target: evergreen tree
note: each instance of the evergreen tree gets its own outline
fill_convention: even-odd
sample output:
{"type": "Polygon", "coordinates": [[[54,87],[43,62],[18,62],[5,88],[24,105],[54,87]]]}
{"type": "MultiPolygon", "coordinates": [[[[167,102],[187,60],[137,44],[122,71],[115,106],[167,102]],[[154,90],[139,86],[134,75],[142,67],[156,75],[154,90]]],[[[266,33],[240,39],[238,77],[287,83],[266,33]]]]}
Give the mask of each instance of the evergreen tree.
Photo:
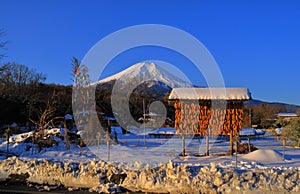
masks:
{"type": "Polygon", "coordinates": [[[292,146],[295,146],[300,147],[300,118],[294,118],[286,125],[283,131],[282,136],[292,141],[292,146]]]}

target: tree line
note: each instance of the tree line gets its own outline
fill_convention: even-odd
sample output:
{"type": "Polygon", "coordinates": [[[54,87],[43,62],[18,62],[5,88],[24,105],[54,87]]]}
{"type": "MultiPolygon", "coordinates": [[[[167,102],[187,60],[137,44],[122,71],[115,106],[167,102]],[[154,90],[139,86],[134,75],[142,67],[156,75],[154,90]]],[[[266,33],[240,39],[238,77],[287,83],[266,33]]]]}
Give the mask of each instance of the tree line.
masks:
{"type": "Polygon", "coordinates": [[[47,102],[53,97],[54,105],[57,109],[56,114],[63,115],[68,112],[71,112],[71,102],[72,86],[65,86],[54,84],[45,84],[46,75],[28,67],[26,65],[8,62],[0,66],[0,126],[6,125],[15,122],[24,125],[28,124],[29,119],[37,119],[38,115],[37,113],[42,109],[47,106],[47,102]]]}

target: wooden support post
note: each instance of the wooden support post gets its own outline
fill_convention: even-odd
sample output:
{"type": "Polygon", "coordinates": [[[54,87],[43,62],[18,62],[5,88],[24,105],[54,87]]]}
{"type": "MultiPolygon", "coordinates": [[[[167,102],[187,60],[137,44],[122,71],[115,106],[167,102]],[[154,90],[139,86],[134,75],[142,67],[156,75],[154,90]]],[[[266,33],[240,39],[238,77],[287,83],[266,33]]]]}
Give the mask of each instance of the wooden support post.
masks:
{"type": "Polygon", "coordinates": [[[251,148],[250,139],[250,135],[248,135],[248,146],[249,154],[251,152],[251,148]]]}
{"type": "Polygon", "coordinates": [[[231,127],[230,132],[230,144],[229,153],[232,157],[233,153],[233,130],[231,127]]]}
{"type": "Polygon", "coordinates": [[[106,132],[106,136],[107,150],[107,156],[109,162],[110,160],[110,136],[108,128],[106,132]]]}
{"type": "Polygon", "coordinates": [[[282,158],[284,162],[285,160],[285,150],[286,142],[286,138],[284,137],[282,138],[283,148],[283,153],[282,157],[284,158],[282,158]]]}
{"type": "Polygon", "coordinates": [[[233,124],[232,119],[232,115],[230,110],[229,115],[229,125],[230,135],[229,133],[230,140],[230,144],[229,153],[231,157],[233,154],[233,129],[232,122],[233,124]]]}
{"type": "Polygon", "coordinates": [[[182,156],[185,157],[186,156],[185,149],[185,136],[182,132],[182,156]]]}
{"type": "Polygon", "coordinates": [[[238,162],[238,145],[239,139],[237,135],[235,135],[236,151],[235,156],[235,166],[237,169],[238,164],[237,166],[238,162]]]}
{"type": "Polygon", "coordinates": [[[207,129],[206,138],[206,156],[209,156],[209,129],[207,129]]]}

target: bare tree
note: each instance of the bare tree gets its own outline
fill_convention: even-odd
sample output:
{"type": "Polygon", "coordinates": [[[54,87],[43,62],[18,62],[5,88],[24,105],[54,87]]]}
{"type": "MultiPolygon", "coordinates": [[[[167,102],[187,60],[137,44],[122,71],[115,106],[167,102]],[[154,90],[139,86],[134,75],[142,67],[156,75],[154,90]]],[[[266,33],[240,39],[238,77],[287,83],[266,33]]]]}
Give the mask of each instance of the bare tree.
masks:
{"type": "Polygon", "coordinates": [[[54,108],[53,104],[51,104],[48,100],[48,102],[45,109],[43,111],[41,108],[38,114],[38,117],[39,119],[35,121],[35,120],[30,119],[30,121],[34,124],[39,127],[39,130],[43,130],[47,128],[51,125],[53,126],[54,125],[54,121],[63,117],[53,117],[54,113],[56,109],[54,108]]]}
{"type": "Polygon", "coordinates": [[[52,143],[50,138],[45,140],[45,129],[46,129],[51,126],[55,126],[55,122],[58,120],[64,118],[62,117],[58,117],[54,115],[56,108],[55,108],[53,99],[55,95],[54,92],[51,99],[51,101],[48,101],[45,108],[43,110],[41,107],[38,113],[38,120],[34,120],[30,118],[30,121],[38,127],[38,132],[36,137],[34,141],[36,141],[38,145],[39,149],[39,152],[45,146],[46,146],[52,143]]]}
{"type": "MultiPolygon", "coordinates": [[[[7,43],[7,41],[4,41],[0,40],[0,49],[4,50],[7,43]]],[[[6,35],[3,29],[0,29],[0,38],[6,35]]],[[[0,62],[2,58],[6,56],[5,55],[4,53],[0,53],[0,62]]]]}
{"type": "Polygon", "coordinates": [[[0,67],[0,72],[2,72],[8,69],[8,64],[6,64],[0,67]]]}
{"type": "Polygon", "coordinates": [[[13,62],[9,62],[0,66],[0,95],[3,95],[11,99],[17,99],[21,101],[31,99],[33,94],[29,92],[32,91],[33,87],[37,86],[37,84],[45,81],[46,80],[46,76],[45,75],[41,73],[37,73],[35,69],[31,69],[25,65],[19,64],[13,62]]]}
{"type": "Polygon", "coordinates": [[[0,67],[0,82],[4,83],[5,84],[9,84],[17,86],[24,86],[28,84],[43,82],[46,80],[46,75],[45,75],[41,73],[37,73],[35,69],[31,69],[27,66],[22,64],[18,64],[13,62],[10,62],[5,64],[0,67]]]}

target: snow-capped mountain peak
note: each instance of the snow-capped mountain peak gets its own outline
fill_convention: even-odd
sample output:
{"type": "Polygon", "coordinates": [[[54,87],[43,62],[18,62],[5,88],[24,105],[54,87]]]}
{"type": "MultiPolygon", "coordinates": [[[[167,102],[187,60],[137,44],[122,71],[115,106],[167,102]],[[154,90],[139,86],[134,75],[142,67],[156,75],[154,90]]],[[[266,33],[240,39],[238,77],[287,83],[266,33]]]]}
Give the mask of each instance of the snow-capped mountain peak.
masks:
{"type": "Polygon", "coordinates": [[[139,81],[137,82],[141,83],[144,81],[159,81],[172,88],[179,87],[191,87],[191,84],[187,81],[185,81],[177,75],[175,75],[174,71],[170,71],[165,69],[159,65],[156,64],[152,62],[142,62],[134,65],[116,74],[101,80],[97,82],[97,84],[101,84],[112,81],[121,80],[132,80],[139,81]]]}

